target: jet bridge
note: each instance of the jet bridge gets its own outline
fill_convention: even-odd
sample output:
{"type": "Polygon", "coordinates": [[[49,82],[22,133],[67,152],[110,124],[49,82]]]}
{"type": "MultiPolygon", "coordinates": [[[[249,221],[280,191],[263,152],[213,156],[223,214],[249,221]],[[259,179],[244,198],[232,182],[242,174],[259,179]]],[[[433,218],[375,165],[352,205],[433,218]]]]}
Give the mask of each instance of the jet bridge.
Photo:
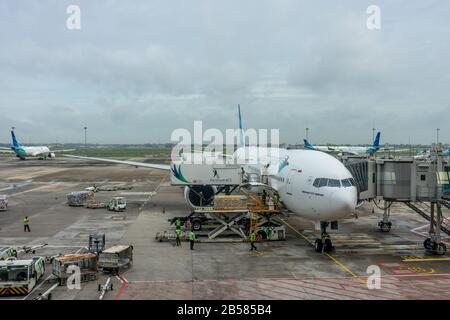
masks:
{"type": "Polygon", "coordinates": [[[441,242],[440,231],[450,235],[450,217],[447,212],[450,208],[449,196],[450,166],[447,159],[438,154],[427,161],[420,161],[411,157],[395,158],[390,156],[373,158],[353,156],[341,156],[340,159],[352,174],[357,185],[359,200],[373,201],[377,207],[383,210],[383,217],[379,224],[380,229],[384,232],[389,232],[392,224],[389,220],[391,203],[396,202],[402,202],[430,222],[429,237],[423,244],[426,249],[438,254],[445,254],[446,250],[445,244],[441,242]]]}

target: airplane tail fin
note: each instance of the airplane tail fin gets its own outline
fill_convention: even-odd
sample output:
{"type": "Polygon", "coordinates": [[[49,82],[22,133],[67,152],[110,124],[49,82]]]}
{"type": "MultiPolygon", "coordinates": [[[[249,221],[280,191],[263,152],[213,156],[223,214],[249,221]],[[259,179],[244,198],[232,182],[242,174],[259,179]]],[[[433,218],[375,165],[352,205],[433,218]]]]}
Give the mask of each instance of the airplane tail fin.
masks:
{"type": "Polygon", "coordinates": [[[315,150],[314,144],[313,146],[307,139],[304,139],[304,146],[306,149],[315,150]]]}
{"type": "Polygon", "coordinates": [[[244,134],[242,122],[242,118],[241,113],[240,106],[238,103],[238,111],[239,123],[240,139],[239,143],[240,147],[245,147],[244,134]]]}
{"type": "Polygon", "coordinates": [[[16,149],[20,147],[20,145],[17,140],[15,134],[13,130],[11,130],[12,142],[12,146],[15,150],[16,149]]]}
{"type": "Polygon", "coordinates": [[[378,132],[373,143],[373,147],[375,148],[379,148],[380,146],[380,137],[381,133],[379,132],[378,132]]]}

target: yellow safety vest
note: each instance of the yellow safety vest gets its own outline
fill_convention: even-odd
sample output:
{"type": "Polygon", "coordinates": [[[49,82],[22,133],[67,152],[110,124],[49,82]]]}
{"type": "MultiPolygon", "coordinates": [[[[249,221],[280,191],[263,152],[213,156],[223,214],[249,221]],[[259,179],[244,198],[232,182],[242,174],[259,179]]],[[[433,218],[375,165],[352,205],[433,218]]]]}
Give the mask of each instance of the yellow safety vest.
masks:
{"type": "Polygon", "coordinates": [[[24,225],[28,225],[29,223],[29,219],[25,218],[23,220],[24,225]]]}
{"type": "Polygon", "coordinates": [[[252,232],[250,235],[250,240],[252,241],[256,241],[256,233],[252,232]]]}
{"type": "Polygon", "coordinates": [[[195,236],[194,232],[190,231],[192,232],[189,232],[189,240],[192,240],[190,241],[195,240],[195,236]]]}

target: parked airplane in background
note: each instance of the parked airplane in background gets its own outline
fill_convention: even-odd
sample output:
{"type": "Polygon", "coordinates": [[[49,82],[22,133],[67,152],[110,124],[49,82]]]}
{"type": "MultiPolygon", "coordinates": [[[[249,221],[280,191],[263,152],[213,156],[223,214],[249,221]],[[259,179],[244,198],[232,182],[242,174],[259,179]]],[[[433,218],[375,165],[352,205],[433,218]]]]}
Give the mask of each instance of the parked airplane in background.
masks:
{"type": "Polygon", "coordinates": [[[0,152],[15,153],[18,158],[24,160],[28,157],[37,157],[40,159],[55,158],[55,152],[66,152],[73,151],[76,149],[59,150],[55,150],[51,151],[47,146],[21,146],[17,140],[15,134],[13,130],[11,130],[12,144],[11,148],[0,147],[0,152]]]}
{"type": "MultiPolygon", "coordinates": [[[[426,150],[419,152],[415,157],[414,155],[414,159],[419,160],[425,160],[430,159],[433,154],[435,154],[436,153],[432,153],[431,150],[426,150]]],[[[450,146],[449,148],[445,150],[440,153],[443,156],[450,156],[450,146]]]]}
{"type": "MultiPolygon", "coordinates": [[[[357,203],[357,189],[351,173],[341,162],[329,154],[307,150],[292,150],[273,148],[264,148],[252,146],[245,146],[241,115],[239,107],[240,146],[232,156],[239,163],[243,163],[242,168],[245,172],[261,177],[262,173],[266,171],[268,178],[267,184],[260,182],[255,182],[254,187],[258,188],[262,186],[270,190],[276,190],[280,197],[281,201],[288,210],[299,216],[318,223],[320,222],[321,238],[316,240],[315,249],[318,253],[323,250],[327,252],[332,250],[333,246],[330,237],[326,231],[329,224],[338,220],[353,216],[357,203]]],[[[137,167],[145,167],[170,171],[174,177],[179,179],[185,177],[179,177],[180,168],[174,164],[170,165],[154,164],[116,160],[104,158],[96,158],[77,156],[69,156],[71,157],[130,165],[137,167]]],[[[215,185],[192,185],[186,187],[184,195],[187,202],[192,206],[192,198],[202,197],[206,194],[214,195],[218,192],[215,185]]],[[[250,188],[254,185],[250,182],[250,188]]]]}
{"type": "Polygon", "coordinates": [[[349,154],[354,155],[360,155],[367,154],[372,155],[380,149],[380,132],[378,132],[373,142],[373,145],[368,147],[348,146],[316,146],[312,144],[306,139],[304,139],[304,145],[306,149],[321,151],[333,153],[349,154]]]}

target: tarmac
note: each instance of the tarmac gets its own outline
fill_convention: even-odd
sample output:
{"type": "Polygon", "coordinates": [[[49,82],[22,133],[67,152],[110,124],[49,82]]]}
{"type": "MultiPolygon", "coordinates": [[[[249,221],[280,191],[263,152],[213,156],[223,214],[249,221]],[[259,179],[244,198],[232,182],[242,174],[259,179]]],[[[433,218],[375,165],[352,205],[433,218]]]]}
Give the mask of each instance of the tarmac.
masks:
{"type": "MultiPolygon", "coordinates": [[[[312,243],[318,234],[311,223],[293,215],[280,217],[286,225],[286,241],[257,242],[258,252],[251,252],[249,242],[196,242],[193,252],[186,241],[179,248],[171,241],[159,242],[154,239],[158,232],[172,228],[167,220],[173,217],[190,214],[190,209],[184,200],[182,188],[170,185],[169,172],[61,157],[49,160],[20,160],[6,156],[0,159],[0,194],[8,194],[9,210],[0,213],[0,247],[46,245],[36,249],[35,255],[46,256],[71,253],[88,244],[89,233],[105,232],[107,247],[117,244],[131,244],[134,248],[134,261],[131,268],[113,276],[100,273],[97,281],[82,283],[80,289],[70,289],[64,286],[57,286],[52,291],[52,299],[99,299],[98,284],[105,284],[109,276],[114,288],[104,294],[104,300],[143,299],[301,299],[361,300],[412,299],[450,299],[450,255],[436,256],[426,252],[422,246],[429,226],[426,221],[403,204],[397,203],[391,207],[392,231],[383,234],[377,227],[381,212],[368,202],[358,212],[358,218],[341,221],[338,230],[330,232],[336,250],[330,254],[314,252],[312,243]],[[82,207],[70,207],[66,205],[66,193],[83,190],[94,184],[111,185],[124,184],[132,186],[132,190],[103,191],[95,194],[96,200],[105,201],[114,196],[126,196],[129,206],[124,213],[110,212],[104,209],[89,209],[82,207]],[[380,288],[368,289],[372,283],[371,270],[380,269],[380,288]],[[25,215],[29,215],[31,232],[24,234],[22,220],[25,215]]],[[[46,272],[32,292],[25,296],[0,297],[0,299],[33,299],[51,288],[51,265],[47,265],[46,272]]],[[[19,258],[30,258],[33,254],[20,253],[19,258]]],[[[444,237],[446,243],[450,249],[450,238],[444,237]]]]}

